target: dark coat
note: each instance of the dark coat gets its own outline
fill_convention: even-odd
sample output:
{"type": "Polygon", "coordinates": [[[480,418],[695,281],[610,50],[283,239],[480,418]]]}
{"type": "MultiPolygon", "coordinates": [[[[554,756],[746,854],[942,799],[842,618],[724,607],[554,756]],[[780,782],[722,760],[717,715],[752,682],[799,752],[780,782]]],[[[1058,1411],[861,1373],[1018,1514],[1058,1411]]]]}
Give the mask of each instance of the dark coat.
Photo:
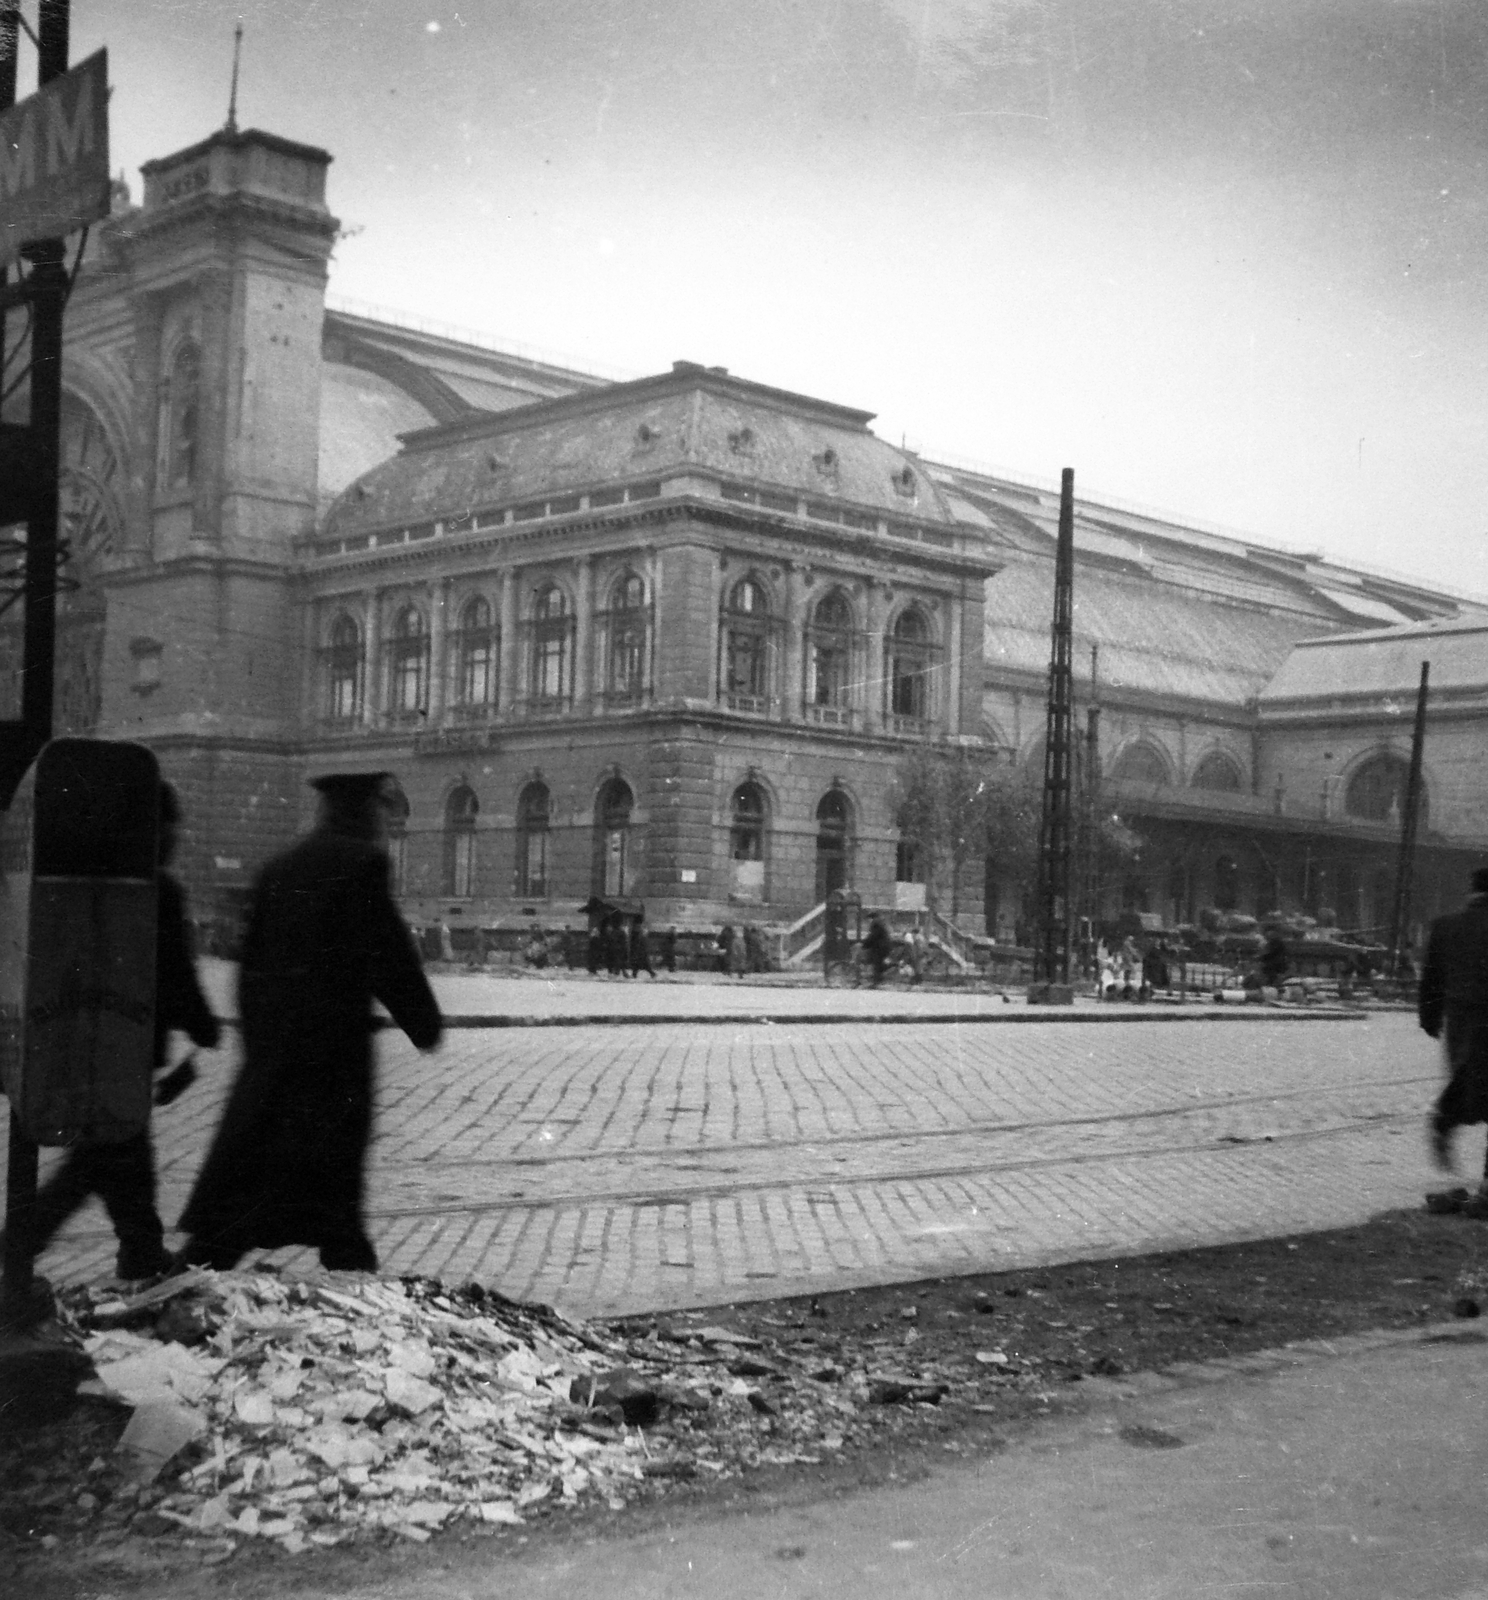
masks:
{"type": "Polygon", "coordinates": [[[191,955],[185,921],[184,893],[175,879],[162,868],[157,876],[158,898],[154,1064],[157,1069],[165,1065],[169,1030],[178,1028],[203,1048],[215,1048],[219,1039],[219,1026],[201,991],[191,955]]]}
{"type": "Polygon", "coordinates": [[[378,847],[323,826],[264,868],[252,899],[238,985],[245,1060],[180,1226],[225,1258],[255,1247],[338,1245],[365,1236],[361,1216],[364,1167],[372,1120],[371,1004],[378,1000],[419,1049],[433,1049],[441,1037],[441,1017],[411,941],[390,896],[388,858],[378,847]]]}
{"type": "Polygon", "coordinates": [[[1434,1039],[1444,1033],[1451,1079],[1438,1104],[1440,1122],[1446,1127],[1488,1121],[1488,896],[1475,896],[1462,911],[1438,918],[1431,928],[1418,994],[1418,1014],[1421,1027],[1434,1039]]]}

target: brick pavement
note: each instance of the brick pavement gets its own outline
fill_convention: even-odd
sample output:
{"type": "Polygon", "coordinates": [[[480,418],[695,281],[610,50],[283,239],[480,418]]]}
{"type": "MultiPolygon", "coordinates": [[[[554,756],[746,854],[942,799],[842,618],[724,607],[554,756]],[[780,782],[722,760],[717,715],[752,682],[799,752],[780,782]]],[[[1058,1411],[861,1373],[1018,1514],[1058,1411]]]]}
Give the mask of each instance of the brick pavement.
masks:
{"type": "MultiPolygon", "coordinates": [[[[973,1027],[927,1022],[914,1028],[765,1025],[568,1028],[454,1033],[436,1056],[420,1057],[397,1036],[382,1035],[379,1120],[370,1187],[373,1230],[387,1270],[476,1279],[586,1316],[1016,1266],[1346,1224],[1385,1207],[1417,1203],[1427,1182],[1422,1116],[1440,1076],[1434,1048],[1403,1014],[1303,1025],[1249,1015],[1231,1024],[973,1027]]],[[[216,1117],[233,1062],[219,1052],[192,1093],[157,1115],[163,1216],[177,1216],[216,1117]]],[[[105,1218],[92,1207],[42,1260],[42,1270],[63,1281],[104,1275],[113,1256],[105,1218]]]]}

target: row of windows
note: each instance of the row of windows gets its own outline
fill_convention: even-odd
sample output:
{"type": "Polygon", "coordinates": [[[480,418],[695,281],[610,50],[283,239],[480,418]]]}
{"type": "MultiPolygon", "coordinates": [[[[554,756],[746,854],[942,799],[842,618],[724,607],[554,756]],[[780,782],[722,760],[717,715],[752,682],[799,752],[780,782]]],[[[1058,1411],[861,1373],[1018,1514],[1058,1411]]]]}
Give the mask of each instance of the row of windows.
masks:
{"type": "MultiPolygon", "coordinates": [[[[634,796],[629,784],[616,776],[603,785],[595,805],[594,891],[608,896],[631,893],[635,887],[631,833],[634,796]]],[[[521,789],[516,808],[515,894],[522,898],[544,898],[550,893],[551,792],[545,783],[536,778],[521,789]]],[[[730,853],[733,863],[733,887],[748,897],[761,898],[770,806],[762,786],[750,779],[736,787],[730,801],[730,853]]],[[[457,899],[474,894],[479,800],[473,789],[463,783],[450,793],[444,805],[441,893],[457,899]]],[[[818,899],[846,882],[854,820],[851,800],[835,786],[824,794],[816,807],[818,899]]],[[[407,844],[410,807],[400,790],[392,803],[389,846],[397,893],[407,891],[407,844]]]]}
{"type": "MultiPolygon", "coordinates": [[[[1408,762],[1393,754],[1378,754],[1363,762],[1352,774],[1344,791],[1343,808],[1345,815],[1362,820],[1398,823],[1404,809],[1409,777],[1408,762]]],[[[1135,782],[1165,788],[1170,782],[1170,770],[1165,756],[1150,744],[1138,742],[1123,749],[1112,766],[1110,776],[1113,780],[1135,782]]],[[[1243,774],[1236,760],[1222,751],[1211,751],[1199,761],[1189,782],[1192,788],[1216,792],[1237,793],[1244,788],[1243,774]]],[[[1426,815],[1426,796],[1422,791],[1422,817],[1426,815]]]]}
{"type": "MultiPolygon", "coordinates": [[[[764,711],[776,694],[778,618],[772,615],[766,590],[758,580],[745,577],[726,594],[720,621],[720,694],[735,709],[764,711]]],[[[804,703],[822,722],[848,722],[865,680],[864,636],[855,629],[850,600],[836,589],[816,603],[806,625],[804,703]]],[[[559,709],[573,698],[575,619],[564,589],[552,583],[534,590],[528,623],[528,693],[536,707],[559,709]]],[[[886,711],[898,718],[922,722],[933,715],[933,672],[941,656],[924,613],[912,605],[899,612],[886,639],[886,711]]],[[[645,585],[631,573],[616,584],[607,614],[603,679],[606,697],[614,703],[635,702],[646,690],[649,625],[645,585]]],[[[501,638],[488,601],[478,595],[464,605],[451,643],[455,710],[484,711],[498,703],[501,638]]],[[[410,603],[395,614],[387,644],[387,709],[395,715],[427,712],[432,646],[425,612],[410,603]]],[[[332,624],[327,652],[328,716],[335,722],[357,722],[363,707],[365,651],[362,630],[354,618],[343,613],[332,624]]]]}
{"type": "MultiPolygon", "coordinates": [[[[566,593],[556,584],[535,590],[531,607],[529,681],[532,700],[557,707],[572,699],[574,622],[566,593]]],[[[484,712],[498,703],[501,630],[485,597],[476,596],[462,608],[450,647],[454,673],[454,700],[457,708],[484,712]]],[[[609,616],[605,688],[612,699],[634,701],[642,696],[646,683],[648,620],[643,580],[628,574],[616,587],[609,616]]],[[[431,669],[431,640],[425,614],[418,606],[406,605],[394,616],[387,645],[387,708],[395,714],[427,712],[431,669]]],[[[329,717],[339,723],[359,719],[363,703],[365,654],[362,630],[355,619],[343,613],[332,624],[327,652],[329,717]]]]}

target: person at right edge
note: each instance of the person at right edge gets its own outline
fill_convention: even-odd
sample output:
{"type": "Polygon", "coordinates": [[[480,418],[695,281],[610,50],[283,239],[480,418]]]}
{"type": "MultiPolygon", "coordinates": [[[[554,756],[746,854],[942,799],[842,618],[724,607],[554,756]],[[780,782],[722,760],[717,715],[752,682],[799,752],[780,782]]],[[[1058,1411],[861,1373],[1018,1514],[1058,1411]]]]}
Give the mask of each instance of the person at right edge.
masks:
{"type": "Polygon", "coordinates": [[[324,776],[312,783],[322,797],[316,829],[264,868],[251,901],[238,983],[244,1061],[180,1225],[190,1235],[177,1263],[229,1269],[250,1249],[299,1245],[315,1247],[326,1269],[376,1271],[378,1259],[364,1222],[364,1176],[373,1112],[372,1001],[378,1001],[420,1050],[432,1050],[441,1039],[442,1019],[413,944],[392,900],[385,839],[387,773],[324,776]]]}
{"type": "MultiPolygon", "coordinates": [[[[1462,910],[1438,918],[1431,927],[1418,995],[1418,1014],[1421,1027],[1433,1039],[1444,1034],[1449,1080],[1438,1100],[1431,1121],[1431,1148],[1436,1163],[1442,1170],[1453,1171],[1451,1141],[1454,1128],[1488,1121],[1488,865],[1474,870],[1470,880],[1471,893],[1462,910]]],[[[1485,1161],[1485,1184],[1480,1196],[1488,1192],[1488,1165],[1485,1161]]]]}

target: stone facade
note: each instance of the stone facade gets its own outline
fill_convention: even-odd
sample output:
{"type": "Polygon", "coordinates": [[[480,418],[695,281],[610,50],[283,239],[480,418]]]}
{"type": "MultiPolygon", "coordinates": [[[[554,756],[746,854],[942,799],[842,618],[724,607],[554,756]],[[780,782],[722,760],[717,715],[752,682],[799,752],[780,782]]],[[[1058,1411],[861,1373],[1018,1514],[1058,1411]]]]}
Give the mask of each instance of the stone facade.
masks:
{"type": "MultiPolygon", "coordinates": [[[[59,616],[58,729],[145,739],[181,789],[187,819],[180,864],[201,914],[231,919],[261,862],[310,821],[313,773],[376,766],[394,771],[408,806],[393,852],[404,907],[415,920],[574,922],[592,892],[643,899],[653,923],[791,922],[841,881],[878,906],[903,898],[893,778],[923,748],[991,750],[1035,773],[1041,768],[1057,492],[894,448],[871,433],[869,414],[688,364],[628,383],[325,301],[336,222],[326,206],[327,153],[258,132],[224,132],[144,168],[144,198],[95,230],[67,313],[63,497],[71,556],[59,616]]],[[[1465,866],[1488,852],[1488,817],[1478,775],[1488,747],[1488,640],[1480,610],[1426,587],[1082,498],[1076,505],[1077,727],[1097,710],[1099,801],[1146,841],[1087,912],[1144,909],[1181,922],[1212,905],[1251,911],[1337,908],[1345,925],[1378,926],[1393,878],[1397,789],[1419,656],[1453,663],[1434,683],[1418,905],[1427,914],[1453,901],[1465,866]],[[1356,695],[1357,662],[1397,639],[1390,669],[1356,695]]],[[[966,928],[1019,933],[1017,897],[974,865],[953,907],[966,928]]],[[[16,609],[0,621],[0,683],[15,698],[19,646],[16,609]]]]}

